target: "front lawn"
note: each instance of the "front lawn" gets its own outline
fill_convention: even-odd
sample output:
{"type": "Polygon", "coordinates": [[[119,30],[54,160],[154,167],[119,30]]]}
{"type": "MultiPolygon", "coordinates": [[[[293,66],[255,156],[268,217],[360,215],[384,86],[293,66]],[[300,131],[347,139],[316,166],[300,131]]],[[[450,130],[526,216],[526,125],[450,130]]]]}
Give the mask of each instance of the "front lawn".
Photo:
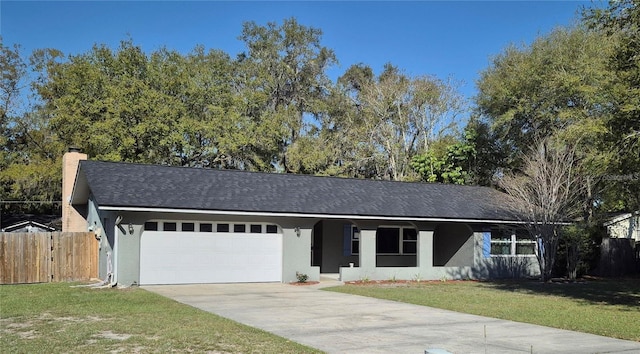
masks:
{"type": "Polygon", "coordinates": [[[0,285],[0,347],[13,353],[96,352],[162,352],[259,353],[289,353],[318,352],[312,349],[257,329],[246,326],[151,293],[139,288],[121,289],[106,289],[72,288],[68,283],[52,283],[27,285],[0,285]]]}
{"type": "Polygon", "coordinates": [[[575,283],[543,283],[532,281],[476,282],[472,281],[452,282],[390,283],[381,284],[369,283],[330,288],[326,290],[386,299],[474,314],[571,330],[636,341],[640,341],[640,278],[614,280],[592,279],[585,282],[575,283]]]}

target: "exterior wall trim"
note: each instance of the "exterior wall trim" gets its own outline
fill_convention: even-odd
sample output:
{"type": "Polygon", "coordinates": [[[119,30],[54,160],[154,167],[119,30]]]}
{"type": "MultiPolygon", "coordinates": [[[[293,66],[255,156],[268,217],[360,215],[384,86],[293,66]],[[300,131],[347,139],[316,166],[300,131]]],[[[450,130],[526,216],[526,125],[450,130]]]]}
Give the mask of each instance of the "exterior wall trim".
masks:
{"type": "Polygon", "coordinates": [[[258,212],[239,211],[217,210],[183,209],[161,208],[135,207],[99,206],[99,210],[110,211],[147,212],[178,213],[203,214],[214,215],[258,216],[275,217],[293,217],[314,218],[337,219],[369,220],[392,221],[408,221],[406,220],[425,222],[450,222],[473,223],[513,224],[525,224],[525,221],[508,220],[459,219],[424,217],[413,217],[409,216],[405,217],[360,215],[344,214],[345,215],[336,214],[318,214],[296,213],[258,212]]]}

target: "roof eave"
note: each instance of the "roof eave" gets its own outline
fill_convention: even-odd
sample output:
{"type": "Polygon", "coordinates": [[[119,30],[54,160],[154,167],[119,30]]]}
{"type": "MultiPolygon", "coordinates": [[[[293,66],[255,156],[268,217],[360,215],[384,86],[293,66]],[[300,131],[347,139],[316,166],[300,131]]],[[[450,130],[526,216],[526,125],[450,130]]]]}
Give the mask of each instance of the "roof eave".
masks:
{"type": "Polygon", "coordinates": [[[90,191],[89,185],[85,174],[82,170],[82,160],[76,172],[76,174],[73,187],[69,202],[72,205],[82,205],[87,204],[89,199],[90,191]]]}
{"type": "Polygon", "coordinates": [[[188,209],[144,207],[120,206],[115,205],[111,206],[99,206],[98,210],[111,211],[137,212],[185,213],[209,215],[259,216],[282,217],[316,218],[333,219],[368,220],[399,221],[438,222],[490,223],[497,224],[524,224],[525,221],[505,219],[485,219],[463,218],[426,217],[414,216],[392,216],[370,215],[346,214],[330,214],[308,213],[282,212],[254,211],[219,210],[188,209]]]}
{"type": "Polygon", "coordinates": [[[619,215],[604,223],[603,222],[603,226],[609,226],[621,221],[631,218],[631,217],[640,215],[640,210],[638,211],[632,212],[619,215]]]}

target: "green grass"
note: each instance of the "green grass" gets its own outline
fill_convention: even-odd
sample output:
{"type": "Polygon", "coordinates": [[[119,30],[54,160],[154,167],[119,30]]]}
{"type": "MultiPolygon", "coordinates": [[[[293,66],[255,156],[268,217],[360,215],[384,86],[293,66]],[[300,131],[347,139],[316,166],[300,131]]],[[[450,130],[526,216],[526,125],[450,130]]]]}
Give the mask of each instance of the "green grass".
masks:
{"type": "Polygon", "coordinates": [[[170,352],[253,353],[300,353],[317,351],[285,339],[182,304],[138,288],[122,289],[105,289],[73,288],[67,283],[52,283],[50,284],[12,285],[0,285],[0,347],[13,353],[107,352],[170,352]]]}
{"type": "Polygon", "coordinates": [[[479,282],[431,282],[413,283],[348,285],[325,289],[333,291],[366,296],[446,309],[461,312],[559,328],[636,341],[640,341],[640,279],[602,280],[592,280],[580,283],[543,283],[531,281],[479,282]]]}

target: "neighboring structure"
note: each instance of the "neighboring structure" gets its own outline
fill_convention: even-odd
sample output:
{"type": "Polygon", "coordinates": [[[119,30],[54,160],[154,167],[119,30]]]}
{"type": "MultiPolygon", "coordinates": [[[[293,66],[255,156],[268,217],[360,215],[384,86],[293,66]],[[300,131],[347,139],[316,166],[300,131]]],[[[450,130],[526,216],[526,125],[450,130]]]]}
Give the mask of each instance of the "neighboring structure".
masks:
{"type": "Polygon", "coordinates": [[[61,220],[59,215],[41,214],[34,214],[11,213],[0,215],[0,232],[49,232],[61,230],[61,220]]]}
{"type": "Polygon", "coordinates": [[[607,235],[611,238],[622,238],[631,239],[636,242],[640,242],[640,211],[636,211],[631,213],[624,213],[612,218],[603,224],[607,230],[607,235]]]}
{"type": "Polygon", "coordinates": [[[33,221],[24,221],[2,228],[0,232],[12,232],[16,233],[27,232],[33,233],[34,232],[52,232],[57,230],[53,227],[49,226],[33,221]]]}
{"type": "Polygon", "coordinates": [[[604,225],[607,230],[607,237],[603,238],[600,247],[600,260],[598,268],[598,274],[605,276],[621,276],[640,273],[640,210],[635,212],[620,214],[609,219],[604,225]]]}
{"type": "Polygon", "coordinates": [[[319,280],[321,273],[338,273],[342,281],[401,279],[449,279],[536,276],[538,272],[534,242],[518,231],[518,223],[504,206],[504,194],[486,187],[397,182],[297,175],[90,161],[80,161],[71,197],[71,206],[86,218],[85,228],[95,231],[100,247],[100,276],[120,285],[237,282],[295,282],[297,272],[307,274],[310,280],[319,280]]]}

